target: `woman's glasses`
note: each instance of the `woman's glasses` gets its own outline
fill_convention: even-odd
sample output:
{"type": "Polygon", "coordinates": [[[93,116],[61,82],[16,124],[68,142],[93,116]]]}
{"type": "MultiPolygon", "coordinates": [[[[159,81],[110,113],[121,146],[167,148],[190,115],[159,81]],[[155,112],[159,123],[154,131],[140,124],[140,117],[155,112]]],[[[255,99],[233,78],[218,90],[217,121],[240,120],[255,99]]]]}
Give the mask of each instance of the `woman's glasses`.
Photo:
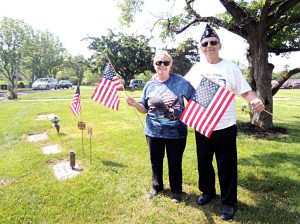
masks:
{"type": "Polygon", "coordinates": [[[156,60],[155,65],[160,66],[163,64],[165,66],[169,66],[170,65],[170,61],[157,61],[156,60]]]}
{"type": "Polygon", "coordinates": [[[207,47],[209,42],[211,46],[214,46],[218,44],[220,42],[216,40],[214,41],[206,41],[201,43],[202,48],[203,47],[207,47]]]}

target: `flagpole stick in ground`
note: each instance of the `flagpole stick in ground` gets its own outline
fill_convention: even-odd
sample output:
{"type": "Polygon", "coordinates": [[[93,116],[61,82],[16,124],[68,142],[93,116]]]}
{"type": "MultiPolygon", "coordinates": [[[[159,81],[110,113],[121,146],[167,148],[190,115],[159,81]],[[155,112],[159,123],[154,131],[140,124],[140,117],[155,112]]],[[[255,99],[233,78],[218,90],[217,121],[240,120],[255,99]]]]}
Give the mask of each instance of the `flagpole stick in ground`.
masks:
{"type": "MultiPolygon", "coordinates": [[[[248,103],[251,104],[250,101],[243,97],[244,96],[239,95],[232,91],[228,89],[227,90],[233,93],[237,96],[244,100],[248,103]]],[[[284,121],[273,114],[268,111],[264,109],[263,111],[272,116],[276,118],[281,121],[284,121]]],[[[204,77],[210,81],[214,83],[215,83],[215,84],[220,86],[219,84],[212,80],[202,75],[204,77]]]]}
{"type": "MultiPolygon", "coordinates": [[[[136,109],[132,107],[132,108],[135,112],[143,128],[144,128],[144,125],[141,119],[140,118],[138,113],[136,109]]],[[[116,75],[117,73],[114,67],[111,62],[111,61],[107,56],[107,58],[113,69],[115,73],[116,75]]],[[[125,89],[124,85],[122,85],[122,87],[126,96],[127,98],[128,96],[128,95],[125,89]]]]}
{"type": "MultiPolygon", "coordinates": [[[[85,123],[83,121],[82,116],[83,118],[82,113],[82,108],[81,111],[80,116],[81,118],[80,125],[78,125],[79,129],[81,129],[82,133],[82,147],[83,157],[85,158],[84,144],[83,141],[83,131],[85,128],[85,123]]],[[[78,81],[78,85],[79,87],[79,83],[78,81]]],[[[81,98],[81,94],[79,97],[81,98]]]]}
{"type": "Polygon", "coordinates": [[[85,124],[82,120],[82,115],[81,98],[80,91],[79,80],[76,89],[76,91],[74,95],[70,106],[71,110],[75,116],[79,115],[80,113],[80,122],[79,120],[77,124],[78,128],[82,131],[82,144],[83,156],[84,154],[83,136],[83,131],[85,128],[85,124]]]}
{"type": "Polygon", "coordinates": [[[92,146],[91,142],[92,132],[92,127],[88,127],[88,131],[90,146],[90,163],[92,163],[92,146]]]}

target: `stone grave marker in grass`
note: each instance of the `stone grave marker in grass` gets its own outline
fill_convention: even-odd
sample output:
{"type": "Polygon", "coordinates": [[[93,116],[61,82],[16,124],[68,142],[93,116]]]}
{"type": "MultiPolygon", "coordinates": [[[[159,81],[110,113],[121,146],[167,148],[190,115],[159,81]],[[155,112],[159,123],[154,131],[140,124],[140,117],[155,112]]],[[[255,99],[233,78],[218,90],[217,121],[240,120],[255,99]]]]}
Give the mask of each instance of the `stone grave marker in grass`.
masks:
{"type": "Polygon", "coordinates": [[[61,152],[61,149],[60,149],[58,144],[54,144],[56,145],[49,145],[42,147],[42,152],[43,150],[44,154],[56,154],[61,152]]]}
{"type": "Polygon", "coordinates": [[[77,166],[76,166],[72,169],[70,165],[70,161],[66,159],[64,159],[53,165],[52,168],[57,179],[59,180],[63,180],[71,178],[79,174],[83,171],[83,169],[77,166]]]}
{"type": "Polygon", "coordinates": [[[27,135],[27,139],[29,142],[33,142],[42,141],[48,139],[48,137],[45,131],[44,133],[36,134],[31,134],[27,135]]]}

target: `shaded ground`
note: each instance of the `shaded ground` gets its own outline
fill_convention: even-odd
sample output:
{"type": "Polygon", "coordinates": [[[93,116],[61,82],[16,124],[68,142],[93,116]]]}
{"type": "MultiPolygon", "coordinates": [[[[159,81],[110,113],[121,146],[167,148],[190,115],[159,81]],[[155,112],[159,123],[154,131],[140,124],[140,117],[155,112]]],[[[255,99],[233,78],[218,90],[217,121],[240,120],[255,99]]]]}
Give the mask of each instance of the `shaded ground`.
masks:
{"type": "Polygon", "coordinates": [[[270,135],[270,134],[274,135],[287,134],[287,130],[286,128],[273,126],[271,129],[265,130],[261,128],[250,123],[239,123],[241,122],[237,123],[238,132],[240,132],[249,135],[260,137],[265,137],[270,135]]]}

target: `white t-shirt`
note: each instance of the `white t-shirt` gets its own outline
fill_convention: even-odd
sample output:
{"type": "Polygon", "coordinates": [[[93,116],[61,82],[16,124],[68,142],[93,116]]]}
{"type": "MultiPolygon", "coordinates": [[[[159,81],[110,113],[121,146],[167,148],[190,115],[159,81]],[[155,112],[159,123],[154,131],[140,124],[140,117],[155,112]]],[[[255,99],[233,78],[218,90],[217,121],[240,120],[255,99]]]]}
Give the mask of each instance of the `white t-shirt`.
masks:
{"type": "MultiPolygon", "coordinates": [[[[197,88],[202,78],[201,74],[202,75],[224,87],[232,91],[238,95],[241,95],[251,90],[251,88],[247,82],[244,78],[239,68],[234,64],[228,61],[223,59],[222,61],[216,64],[210,64],[205,60],[202,61],[194,65],[190,70],[184,77],[187,81],[188,80],[195,89],[197,88]]],[[[236,111],[235,98],[229,106],[223,116],[220,120],[215,129],[218,130],[226,128],[236,124],[236,111]]]]}

